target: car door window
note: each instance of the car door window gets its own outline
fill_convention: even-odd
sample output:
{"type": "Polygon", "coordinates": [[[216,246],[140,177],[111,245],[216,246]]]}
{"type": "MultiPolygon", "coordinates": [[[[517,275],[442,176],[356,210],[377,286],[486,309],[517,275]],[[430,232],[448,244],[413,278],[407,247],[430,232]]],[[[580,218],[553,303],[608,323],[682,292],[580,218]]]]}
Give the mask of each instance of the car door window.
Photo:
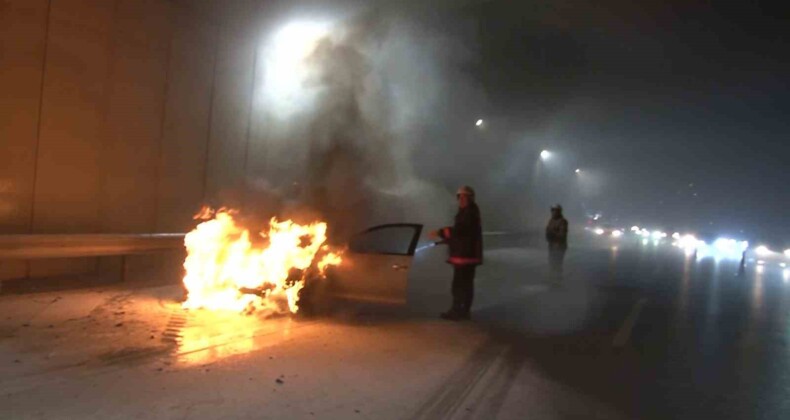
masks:
{"type": "Polygon", "coordinates": [[[395,224],[393,225],[384,225],[371,228],[353,237],[350,243],[349,247],[352,252],[370,254],[407,255],[413,255],[422,229],[422,225],[414,224],[395,224]]]}

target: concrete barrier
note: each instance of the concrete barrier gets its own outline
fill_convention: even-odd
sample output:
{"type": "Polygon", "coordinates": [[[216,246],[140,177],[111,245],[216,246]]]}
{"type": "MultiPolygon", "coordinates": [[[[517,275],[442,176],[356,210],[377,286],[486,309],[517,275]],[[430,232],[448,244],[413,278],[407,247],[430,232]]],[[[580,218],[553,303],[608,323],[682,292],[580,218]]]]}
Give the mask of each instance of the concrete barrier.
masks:
{"type": "Polygon", "coordinates": [[[177,233],[169,234],[44,234],[22,235],[0,235],[0,259],[30,259],[84,257],[140,254],[182,248],[185,234],[177,233]]]}
{"type": "Polygon", "coordinates": [[[97,279],[103,279],[99,283],[109,281],[126,281],[131,273],[133,278],[159,277],[157,273],[166,278],[171,278],[177,274],[173,270],[181,268],[177,261],[183,261],[184,239],[185,233],[160,233],[158,234],[43,234],[21,235],[0,235],[0,264],[14,260],[39,261],[50,259],[98,257],[111,257],[99,259],[93,273],[79,273],[68,275],[36,277],[34,282],[27,282],[35,278],[28,276],[23,278],[9,279],[0,282],[0,291],[5,292],[24,290],[34,291],[42,288],[65,286],[70,288],[96,284],[97,279]]]}

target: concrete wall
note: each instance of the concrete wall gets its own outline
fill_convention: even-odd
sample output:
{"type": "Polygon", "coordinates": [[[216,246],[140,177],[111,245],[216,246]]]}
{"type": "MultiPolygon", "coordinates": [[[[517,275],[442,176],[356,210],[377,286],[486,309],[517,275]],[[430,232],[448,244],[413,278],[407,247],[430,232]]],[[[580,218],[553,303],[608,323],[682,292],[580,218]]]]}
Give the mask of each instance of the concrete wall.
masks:
{"type": "MultiPolygon", "coordinates": [[[[0,234],[14,233],[127,232],[184,231],[193,226],[191,217],[204,201],[233,205],[243,195],[250,109],[261,2],[240,0],[217,2],[189,0],[4,0],[0,1],[0,221],[0,234]]],[[[0,261],[0,279],[35,277],[91,272],[118,265],[115,259],[83,259],[18,262],[0,261]]]]}

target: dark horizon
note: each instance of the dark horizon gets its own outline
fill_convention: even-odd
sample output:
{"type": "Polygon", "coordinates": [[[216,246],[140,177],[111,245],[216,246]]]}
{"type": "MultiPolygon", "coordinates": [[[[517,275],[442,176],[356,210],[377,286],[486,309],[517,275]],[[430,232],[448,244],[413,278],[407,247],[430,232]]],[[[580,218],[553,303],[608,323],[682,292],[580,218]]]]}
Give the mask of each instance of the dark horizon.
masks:
{"type": "MultiPolygon", "coordinates": [[[[466,70],[485,92],[478,114],[490,121],[478,140],[486,145],[478,151],[470,141],[462,154],[452,156],[471,164],[487,153],[475,177],[501,188],[494,201],[520,195],[529,197],[532,218],[539,218],[553,201],[566,201],[571,214],[581,216],[581,205],[632,222],[675,226],[753,236],[790,236],[790,225],[785,223],[785,210],[790,203],[790,171],[785,170],[790,152],[790,121],[786,117],[790,111],[790,60],[786,54],[790,32],[781,17],[787,15],[763,1],[736,6],[698,2],[556,2],[544,5],[521,5],[511,2],[490,1],[471,5],[461,19],[474,38],[475,60],[466,70]],[[564,161],[553,169],[557,187],[552,193],[533,187],[532,165],[541,149],[552,149],[564,161]],[[578,167],[601,177],[600,189],[580,200],[573,192],[573,170],[578,167]],[[500,167],[516,168],[503,177],[500,167]]],[[[466,111],[468,120],[474,121],[473,107],[466,103],[450,107],[449,114],[466,111]]],[[[432,171],[433,162],[420,162],[427,176],[447,173],[445,166],[432,171]]],[[[454,153],[451,140],[445,152],[454,153]]]]}

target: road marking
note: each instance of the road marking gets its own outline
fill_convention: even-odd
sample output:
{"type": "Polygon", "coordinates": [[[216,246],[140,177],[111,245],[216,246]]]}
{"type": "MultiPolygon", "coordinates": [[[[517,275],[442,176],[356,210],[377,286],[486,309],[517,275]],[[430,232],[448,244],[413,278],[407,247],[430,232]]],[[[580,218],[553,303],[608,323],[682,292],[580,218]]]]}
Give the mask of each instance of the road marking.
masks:
{"type": "Polygon", "coordinates": [[[615,348],[623,346],[629,339],[634,326],[647,300],[646,298],[640,298],[635,304],[616,335],[612,344],[615,348]]]}
{"type": "Polygon", "coordinates": [[[413,420],[431,419],[451,419],[460,417],[459,412],[465,401],[475,389],[486,389],[487,383],[483,378],[487,378],[494,365],[498,364],[508,349],[505,345],[489,339],[474,351],[453,374],[449,377],[437,388],[435,392],[426,399],[418,410],[412,416],[413,420]]]}

